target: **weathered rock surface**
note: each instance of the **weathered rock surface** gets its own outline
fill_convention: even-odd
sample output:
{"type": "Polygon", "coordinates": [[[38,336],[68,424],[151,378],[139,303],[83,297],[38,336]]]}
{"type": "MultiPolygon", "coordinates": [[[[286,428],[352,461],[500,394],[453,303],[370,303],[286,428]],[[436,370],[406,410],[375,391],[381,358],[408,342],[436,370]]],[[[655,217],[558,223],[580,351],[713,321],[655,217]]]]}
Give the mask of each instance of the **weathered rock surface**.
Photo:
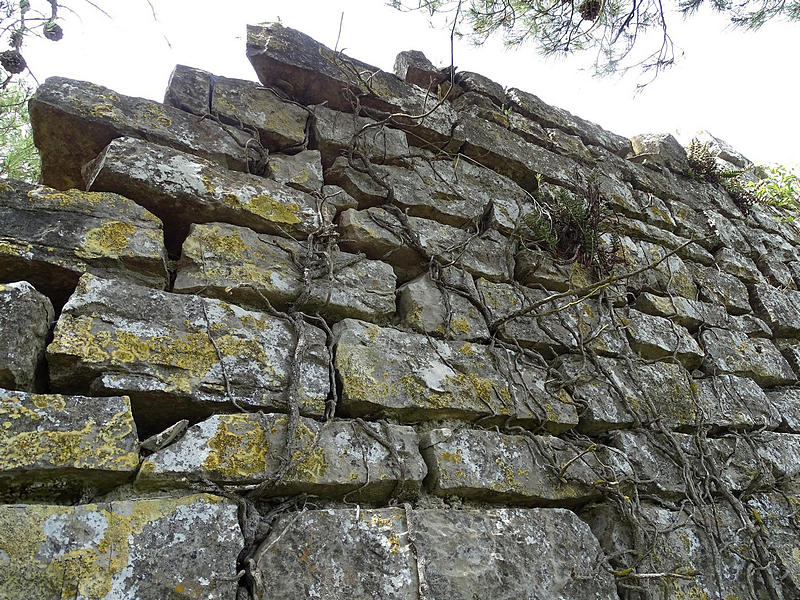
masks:
{"type": "Polygon", "coordinates": [[[342,384],[341,408],[352,416],[385,414],[404,422],[449,418],[472,420],[485,417],[503,420],[510,418],[524,425],[540,425],[558,434],[577,423],[576,408],[565,391],[546,387],[547,372],[522,355],[504,349],[465,342],[444,341],[348,319],[334,326],[336,342],[335,365],[342,384]]]}
{"type": "Polygon", "coordinates": [[[115,138],[126,136],[136,137],[202,156],[231,169],[246,171],[250,162],[257,162],[261,157],[246,143],[251,134],[231,126],[224,126],[212,119],[201,119],[184,111],[148,100],[120,95],[107,88],[93,84],[59,77],[51,77],[38,88],[29,105],[34,141],[41,154],[43,183],[58,189],[82,188],[81,167],[92,159],[115,138]]]}
{"type": "Polygon", "coordinates": [[[210,600],[229,600],[236,596],[236,558],[243,545],[234,503],[216,496],[197,495],[181,498],[166,498],[71,506],[33,505],[0,505],[0,521],[3,533],[0,537],[0,577],[4,598],[11,600],[57,600],[66,597],[106,600],[133,598],[144,600],[160,600],[173,597],[200,597],[210,600]]]}
{"type": "Polygon", "coordinates": [[[258,565],[263,580],[270,582],[270,594],[289,600],[322,597],[332,600],[365,600],[375,598],[403,600],[423,594],[432,600],[471,600],[475,598],[506,600],[521,598],[568,598],[576,600],[611,600],[617,597],[613,581],[596,540],[585,525],[571,512],[561,509],[505,509],[458,511],[389,508],[364,510],[318,510],[280,517],[267,543],[283,532],[280,545],[273,543],[258,565]],[[309,569],[296,559],[302,555],[315,568],[309,569]]]}
{"type": "Polygon", "coordinates": [[[386,321],[395,313],[395,276],[391,267],[386,263],[339,251],[310,250],[307,243],[256,233],[246,228],[213,223],[206,225],[195,225],[183,245],[173,291],[181,293],[193,293],[213,297],[262,310],[269,310],[270,305],[280,310],[292,307],[313,314],[318,312],[331,321],[349,317],[378,322],[386,321]]]}
{"type": "Polygon", "coordinates": [[[631,159],[642,164],[648,165],[663,166],[677,172],[686,172],[689,168],[689,164],[685,150],[671,134],[641,134],[631,138],[634,155],[631,159]]]}
{"type": "Polygon", "coordinates": [[[773,405],[780,416],[781,420],[781,425],[786,430],[793,433],[800,433],[800,388],[783,388],[768,391],[767,395],[769,402],[773,405]]]}
{"type": "Polygon", "coordinates": [[[305,238],[332,217],[332,209],[323,210],[318,198],[266,178],[225,169],[213,162],[170,148],[131,138],[121,138],[113,141],[87,169],[86,177],[89,190],[116,190],[157,214],[164,222],[167,229],[169,250],[176,255],[191,223],[225,222],[248,227],[256,231],[305,238]]]}
{"type": "Polygon", "coordinates": [[[641,312],[665,318],[693,332],[703,325],[721,327],[725,327],[729,322],[729,318],[725,311],[724,307],[715,304],[693,300],[679,296],[663,297],[644,292],[636,298],[635,307],[641,312]]]}
{"type": "Polygon", "coordinates": [[[789,290],[780,290],[768,284],[760,284],[753,287],[753,305],[756,311],[768,324],[776,336],[800,338],[800,292],[789,290]]]}
{"type": "Polygon", "coordinates": [[[698,298],[703,301],[722,306],[732,315],[741,315],[751,311],[747,287],[740,280],[716,267],[706,267],[689,263],[689,268],[698,290],[698,298]]]}
{"type": "Polygon", "coordinates": [[[145,459],[137,477],[137,487],[147,489],[186,486],[206,479],[221,484],[264,484],[262,494],[266,496],[308,493],[320,496],[343,497],[365,501],[385,501],[391,496],[416,497],[427,470],[418,450],[418,438],[414,430],[406,426],[346,421],[330,421],[323,423],[301,417],[288,449],[289,418],[285,415],[256,413],[249,414],[216,415],[191,427],[179,441],[145,459]],[[291,462],[284,471],[281,464],[287,453],[291,462]]]}
{"type": "Polygon", "coordinates": [[[442,496],[454,496],[481,501],[563,506],[584,503],[601,495],[603,486],[610,480],[617,486],[632,474],[621,454],[600,445],[571,443],[553,436],[537,436],[505,435],[491,431],[436,429],[423,435],[420,445],[429,470],[429,487],[434,494],[442,496]]]}
{"type": "Polygon", "coordinates": [[[648,360],[674,358],[681,362],[686,368],[691,369],[698,367],[701,363],[705,355],[702,349],[686,328],[668,319],[647,314],[632,309],[625,312],[625,316],[619,317],[632,349],[648,360]]]}
{"type": "Polygon", "coordinates": [[[268,176],[279,184],[310,194],[320,194],[324,183],[321,156],[319,150],[305,150],[293,155],[279,154],[271,154],[267,166],[268,176]]]}
{"type": "Polygon", "coordinates": [[[781,408],[751,379],[734,375],[720,375],[698,379],[694,379],[693,383],[697,386],[697,395],[698,407],[704,420],[710,422],[719,427],[737,429],[745,428],[750,429],[765,427],[769,429],[777,429],[781,424],[781,420],[786,411],[781,408]]]}
{"type": "Polygon", "coordinates": [[[727,247],[723,247],[715,253],[715,262],[718,266],[723,271],[736,277],[748,285],[754,285],[762,282],[763,276],[753,260],[727,247]]]}
{"type": "Polygon", "coordinates": [[[4,224],[0,237],[0,281],[13,281],[25,279],[49,296],[56,306],[60,306],[72,292],[81,273],[90,272],[163,289],[168,282],[161,222],[150,213],[128,199],[113,193],[96,193],[73,190],[60,192],[47,187],[12,181],[0,185],[0,223],[4,224]]]}
{"type": "Polygon", "coordinates": [[[582,407],[579,429],[588,433],[595,433],[613,429],[626,429],[639,423],[646,424],[658,419],[671,429],[691,428],[695,425],[697,406],[688,373],[678,365],[670,362],[642,362],[599,357],[595,366],[586,358],[574,355],[565,355],[558,360],[558,367],[568,386],[574,401],[582,407]]]}
{"type": "Polygon", "coordinates": [[[407,217],[407,229],[396,213],[380,208],[370,208],[362,211],[348,210],[341,214],[339,223],[341,248],[354,253],[362,253],[370,258],[384,261],[393,266],[399,280],[404,282],[427,270],[426,254],[445,266],[455,265],[477,277],[482,277],[494,281],[510,279],[510,274],[513,270],[513,243],[492,229],[480,235],[471,234],[467,231],[426,219],[407,217]],[[416,249],[415,242],[419,243],[422,253],[416,249]]]}
{"type": "Polygon", "coordinates": [[[5,502],[34,499],[73,500],[85,493],[104,492],[132,477],[139,463],[137,433],[128,399],[124,397],[92,398],[78,396],[38,395],[0,389],[0,499],[5,502]]]}
{"type": "Polygon", "coordinates": [[[304,414],[322,415],[329,389],[328,358],[324,332],[308,324],[302,328],[301,344],[295,352],[298,336],[291,323],[262,313],[250,311],[217,300],[158,291],[86,275],[65,307],[55,329],[53,341],[47,349],[52,389],[68,393],[126,394],[130,396],[138,426],[149,434],[152,428],[166,426],[182,418],[204,417],[216,411],[233,411],[239,406],[285,412],[289,402],[296,402],[304,414]]]}
{"type": "Polygon", "coordinates": [[[589,284],[592,280],[591,272],[579,263],[575,262],[568,264],[563,264],[555,259],[551,254],[539,249],[531,248],[521,250],[516,257],[516,269],[515,276],[521,284],[535,288],[543,287],[549,290],[563,292],[573,288],[579,288],[589,284]]]}
{"type": "Polygon", "coordinates": [[[0,283],[0,339],[2,343],[0,350],[0,387],[15,390],[33,391],[41,383],[44,354],[47,336],[54,316],[53,307],[49,299],[41,294],[27,281],[5,284],[0,283]]]}
{"type": "Polygon", "coordinates": [[[447,79],[447,76],[435,67],[425,55],[421,51],[413,50],[401,52],[396,56],[394,66],[394,72],[398,77],[411,84],[416,85],[425,89],[436,89],[437,85],[447,79]]]}
{"type": "Polygon", "coordinates": [[[706,354],[706,361],[702,368],[712,374],[729,373],[751,378],[763,387],[771,387],[781,385],[789,385],[797,381],[797,377],[779,350],[769,339],[751,339],[744,333],[714,328],[710,328],[700,333],[700,340],[706,354]]]}
{"type": "Polygon", "coordinates": [[[634,240],[627,236],[620,236],[620,253],[627,263],[620,268],[628,273],[644,269],[644,271],[628,279],[627,283],[629,287],[657,294],[677,295],[692,299],[697,299],[698,292],[691,275],[684,261],[669,250],[659,245],[644,241],[634,240]]]}

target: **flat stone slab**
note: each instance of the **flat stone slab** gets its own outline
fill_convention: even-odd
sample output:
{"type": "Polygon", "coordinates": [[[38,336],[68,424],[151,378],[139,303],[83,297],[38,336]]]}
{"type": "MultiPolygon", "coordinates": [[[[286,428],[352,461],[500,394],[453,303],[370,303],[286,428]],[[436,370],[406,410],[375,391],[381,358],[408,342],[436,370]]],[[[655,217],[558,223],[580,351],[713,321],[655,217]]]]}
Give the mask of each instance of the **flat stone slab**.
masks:
{"type": "Polygon", "coordinates": [[[53,341],[47,349],[52,389],[68,393],[123,394],[130,395],[138,426],[149,435],[183,418],[208,417],[211,413],[235,411],[238,406],[267,410],[285,411],[290,400],[297,403],[304,414],[322,416],[329,389],[328,354],[324,332],[310,325],[303,327],[301,348],[295,353],[298,336],[291,323],[264,313],[251,311],[214,299],[158,291],[86,275],[65,307],[55,329],[53,341]]]}
{"type": "Polygon", "coordinates": [[[409,333],[348,319],[334,325],[334,336],[336,340],[335,365],[342,384],[340,407],[351,416],[385,414],[404,422],[449,418],[472,420],[484,418],[503,421],[510,417],[524,425],[540,425],[556,433],[566,430],[577,423],[576,407],[564,390],[549,389],[544,385],[548,379],[546,371],[516,352],[467,342],[438,340],[419,334],[409,333]]]}
{"type": "Polygon", "coordinates": [[[111,193],[98,193],[75,190],[60,192],[50,188],[16,181],[0,184],[0,221],[4,225],[0,237],[0,281],[16,281],[23,277],[48,296],[58,307],[71,294],[79,278],[85,271],[162,289],[169,283],[161,222],[149,212],[125,197],[111,193]]]}
{"type": "Polygon", "coordinates": [[[646,359],[662,359],[675,358],[688,369],[693,369],[699,366],[705,357],[705,353],[686,328],[671,320],[630,309],[624,315],[619,317],[626,333],[632,349],[646,359]]]}
{"type": "Polygon", "coordinates": [[[0,389],[0,496],[3,502],[13,502],[22,499],[54,500],[79,498],[84,491],[102,493],[131,478],[139,464],[138,440],[129,400],[125,397],[94,398],[78,396],[38,395],[0,389]]]}
{"type": "Polygon", "coordinates": [[[589,529],[574,513],[561,509],[503,509],[459,511],[427,509],[413,511],[397,507],[384,509],[307,511],[298,515],[281,515],[267,540],[270,548],[258,562],[258,571],[274,596],[291,600],[305,598],[325,598],[329,600],[370,600],[376,598],[398,600],[421,597],[433,600],[472,600],[479,597],[506,600],[525,598],[568,598],[572,600],[616,600],[616,590],[605,559],[589,529]]]}
{"type": "Polygon", "coordinates": [[[465,230],[418,217],[408,217],[408,229],[404,228],[397,216],[382,208],[369,208],[361,211],[350,209],[341,214],[339,222],[340,244],[343,249],[356,253],[363,253],[370,258],[384,261],[392,265],[400,281],[405,282],[427,270],[427,261],[423,253],[448,267],[454,265],[476,276],[495,281],[509,280],[513,271],[513,243],[494,230],[489,230],[477,236],[465,230]],[[414,237],[419,242],[422,252],[412,247],[411,241],[414,237]]]}
{"type": "Polygon", "coordinates": [[[707,356],[703,369],[712,374],[720,374],[729,373],[751,378],[762,387],[772,387],[780,385],[791,385],[799,379],[776,345],[769,340],[760,338],[750,338],[744,333],[716,328],[710,328],[700,333],[700,340],[707,356]]]}
{"type": "Polygon", "coordinates": [[[638,419],[643,425],[659,418],[671,429],[687,429],[695,426],[697,406],[688,372],[679,365],[671,362],[644,362],[602,357],[594,364],[587,358],[575,355],[565,355],[557,360],[558,369],[567,382],[574,400],[582,406],[581,418],[578,429],[588,433],[596,433],[614,429],[627,429],[634,425],[638,419]]]}
{"type": "Polygon", "coordinates": [[[178,597],[203,598],[209,600],[229,600],[235,597],[237,588],[236,559],[244,544],[237,520],[237,508],[234,503],[216,496],[196,495],[180,498],[165,498],[70,506],[34,505],[0,505],[0,579],[3,583],[4,598],[11,600],[60,600],[65,597],[104,600],[127,598],[150,600],[178,597]]]}
{"type": "Polygon", "coordinates": [[[98,191],[113,190],[126,196],[159,216],[165,224],[170,252],[176,254],[192,223],[224,222],[247,227],[259,232],[291,236],[304,239],[330,221],[334,211],[329,207],[322,208],[319,198],[266,178],[230,170],[214,162],[171,148],[132,138],[120,138],[111,142],[86,169],[87,188],[98,191]]]}
{"type": "Polygon", "coordinates": [[[178,64],[171,75],[165,95],[165,103],[203,117],[214,116],[225,123],[257,131],[260,142],[270,151],[280,152],[285,149],[297,149],[304,147],[306,125],[310,111],[295,104],[281,100],[275,92],[260,85],[256,82],[218,76],[202,70],[178,64]]]}
{"type": "Polygon", "coordinates": [[[472,500],[546,506],[567,506],[581,504],[600,497],[604,486],[609,485],[617,486],[632,474],[621,453],[594,443],[578,444],[550,436],[528,436],[499,434],[494,431],[435,429],[422,436],[420,445],[429,471],[429,489],[437,496],[456,496],[472,500]]]}
{"type": "Polygon", "coordinates": [[[252,135],[229,125],[223,125],[212,119],[203,119],[176,108],[140,98],[125,96],[99,85],[60,77],[50,77],[39,87],[30,102],[29,109],[35,144],[42,157],[42,183],[58,189],[83,188],[82,166],[101,152],[114,138],[126,136],[141,138],[210,159],[230,169],[247,171],[249,163],[259,161],[260,157],[248,142],[252,135]]]}
{"type": "Polygon", "coordinates": [[[719,305],[686,298],[679,296],[664,297],[644,292],[636,297],[635,308],[644,313],[669,319],[692,332],[696,331],[701,325],[724,327],[730,322],[724,307],[719,305]]]}
{"type": "Polygon", "coordinates": [[[313,314],[318,312],[331,322],[350,317],[376,322],[388,321],[395,312],[395,274],[389,264],[334,250],[329,252],[309,250],[307,243],[254,232],[246,228],[216,223],[205,225],[194,225],[183,246],[172,291],[182,293],[193,293],[213,297],[267,311],[271,305],[281,310],[291,307],[313,314]]]}
{"type": "Polygon", "coordinates": [[[3,343],[0,347],[0,388],[30,391],[35,391],[41,382],[44,353],[47,339],[54,316],[53,306],[48,298],[41,294],[27,281],[0,284],[0,339],[3,343]]]}
{"type": "Polygon", "coordinates": [[[216,415],[191,427],[180,440],[144,460],[137,479],[137,487],[147,489],[183,486],[206,479],[220,484],[233,485],[259,484],[268,480],[262,491],[265,496],[309,493],[314,495],[362,501],[386,501],[392,496],[417,497],[427,470],[418,449],[418,437],[412,427],[336,420],[323,423],[301,417],[289,450],[290,464],[281,478],[282,459],[287,451],[288,418],[285,414],[246,414],[216,415]]]}

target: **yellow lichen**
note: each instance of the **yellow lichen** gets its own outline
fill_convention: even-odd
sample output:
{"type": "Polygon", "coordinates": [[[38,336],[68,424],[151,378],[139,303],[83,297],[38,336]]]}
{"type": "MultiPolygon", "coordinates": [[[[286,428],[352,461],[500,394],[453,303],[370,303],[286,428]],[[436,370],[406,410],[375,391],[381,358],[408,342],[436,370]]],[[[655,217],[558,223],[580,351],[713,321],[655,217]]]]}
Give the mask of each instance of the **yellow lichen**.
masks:
{"type": "Polygon", "coordinates": [[[130,237],[137,230],[133,224],[119,221],[110,221],[88,231],[85,236],[85,240],[79,248],[75,249],[75,254],[81,258],[90,259],[105,257],[110,258],[119,258],[120,254],[127,248],[130,241],[130,237]]]}

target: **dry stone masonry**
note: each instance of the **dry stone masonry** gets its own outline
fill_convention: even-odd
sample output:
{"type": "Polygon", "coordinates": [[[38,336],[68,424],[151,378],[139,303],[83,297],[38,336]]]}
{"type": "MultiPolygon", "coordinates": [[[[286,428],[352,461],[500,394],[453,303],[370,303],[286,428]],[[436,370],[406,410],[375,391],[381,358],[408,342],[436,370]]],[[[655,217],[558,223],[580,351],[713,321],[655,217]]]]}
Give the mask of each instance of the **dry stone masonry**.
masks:
{"type": "MultiPolygon", "coordinates": [[[[628,140],[517,89],[506,89],[481,74],[436,68],[418,51],[401,52],[392,74],[351,58],[277,23],[248,27],[247,52],[260,82],[229,79],[187,66],[176,66],[162,103],[129,97],[93,84],[60,78],[46,80],[29,104],[36,144],[42,156],[43,184],[0,183],[0,599],[439,600],[797,600],[800,587],[800,227],[772,206],[740,206],[722,187],[694,178],[686,152],[670,135],[644,135],[628,140]]],[[[750,162],[723,142],[705,134],[721,166],[746,168],[750,162]]]]}

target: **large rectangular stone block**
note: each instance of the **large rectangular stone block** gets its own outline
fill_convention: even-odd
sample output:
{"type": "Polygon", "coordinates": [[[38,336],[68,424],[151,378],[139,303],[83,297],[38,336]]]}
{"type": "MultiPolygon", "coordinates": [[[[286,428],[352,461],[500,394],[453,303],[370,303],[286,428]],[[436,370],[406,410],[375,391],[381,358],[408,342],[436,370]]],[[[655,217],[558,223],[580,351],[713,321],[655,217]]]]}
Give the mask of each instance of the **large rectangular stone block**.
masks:
{"type": "Polygon", "coordinates": [[[232,600],[237,594],[236,558],[243,545],[234,503],[216,496],[197,495],[180,498],[165,498],[70,506],[36,505],[0,505],[0,587],[4,600],[60,600],[70,598],[101,600],[135,599],[142,600],[163,600],[167,598],[203,598],[207,600],[232,600]]]}
{"type": "Polygon", "coordinates": [[[249,229],[216,223],[205,225],[195,225],[183,245],[173,291],[214,297],[266,311],[270,305],[281,310],[291,307],[313,314],[318,312],[330,322],[349,317],[383,323],[393,316],[395,309],[395,275],[389,264],[344,252],[309,248],[308,243],[256,233],[249,229]]]}
{"type": "Polygon", "coordinates": [[[37,395],[0,389],[0,499],[6,503],[22,499],[55,500],[75,500],[85,493],[102,493],[132,477],[139,463],[137,432],[127,397],[90,398],[81,396],[37,395]]]}
{"type": "Polygon", "coordinates": [[[780,385],[791,385],[799,379],[773,342],[760,338],[751,339],[744,333],[717,328],[709,328],[700,334],[700,340],[708,358],[702,367],[711,374],[728,373],[751,378],[762,387],[772,387],[780,385]]]}
{"type": "Polygon", "coordinates": [[[0,339],[3,343],[0,347],[0,387],[19,390],[32,391],[42,387],[44,353],[47,339],[54,316],[53,307],[49,299],[42,295],[27,281],[0,284],[0,339]]]}
{"type": "Polygon", "coordinates": [[[675,359],[688,369],[693,369],[699,366],[705,357],[703,350],[686,328],[671,320],[630,309],[618,317],[627,336],[632,349],[645,359],[675,359]]]}
{"type": "Polygon", "coordinates": [[[437,340],[420,334],[408,333],[347,319],[333,327],[336,340],[335,364],[342,386],[341,409],[352,415],[385,414],[405,422],[446,418],[512,420],[528,426],[540,425],[551,431],[562,432],[577,423],[576,408],[566,391],[549,388],[547,371],[523,355],[503,348],[462,342],[437,340]]]}
{"type": "Polygon", "coordinates": [[[40,152],[42,160],[42,182],[57,189],[83,188],[82,167],[114,139],[123,136],[137,137],[205,157],[231,169],[247,171],[250,163],[256,164],[261,158],[248,141],[252,135],[229,125],[223,125],[212,119],[203,119],[178,109],[149,100],[121,95],[107,88],[95,84],[58,77],[50,77],[40,86],[29,104],[29,108],[35,143],[40,152]]]}
{"type": "Polygon", "coordinates": [[[213,412],[237,410],[237,406],[275,411],[286,411],[289,402],[296,402],[305,415],[323,415],[329,389],[328,354],[324,331],[306,324],[299,335],[291,323],[264,313],[250,311],[218,300],[164,292],[128,285],[87,275],[82,278],[75,293],[64,308],[47,351],[53,389],[69,393],[87,392],[130,395],[138,425],[148,433],[183,418],[207,417],[213,412]]]}
{"type": "Polygon", "coordinates": [[[289,440],[289,421],[286,415],[257,413],[252,414],[216,415],[191,427],[179,441],[145,459],[139,472],[136,486],[145,489],[180,487],[207,480],[226,485],[266,484],[262,491],[264,496],[286,495],[302,493],[361,501],[385,501],[391,497],[413,498],[418,495],[426,468],[418,449],[418,436],[411,427],[405,426],[336,420],[323,423],[301,417],[293,438],[289,440]],[[284,458],[288,455],[289,463],[284,466],[284,458]]]}
{"type": "Polygon", "coordinates": [[[265,585],[258,598],[350,600],[427,598],[431,600],[472,600],[476,599],[515,600],[522,598],[563,598],[573,600],[615,600],[617,596],[612,577],[596,539],[574,513],[561,509],[413,510],[401,508],[357,510],[317,510],[280,516],[267,540],[268,549],[258,562],[258,572],[265,585]]]}
{"type": "Polygon", "coordinates": [[[800,337],[800,292],[789,290],[781,290],[766,283],[753,286],[753,304],[757,314],[765,320],[777,337],[800,337]]]}
{"type": "Polygon", "coordinates": [[[65,192],[17,181],[0,184],[0,281],[17,281],[24,278],[50,297],[57,306],[61,305],[72,292],[80,275],[89,272],[108,277],[114,277],[162,289],[168,284],[168,276],[165,263],[166,256],[161,222],[149,212],[125,197],[111,193],[99,193],[70,190],[65,192]]]}

